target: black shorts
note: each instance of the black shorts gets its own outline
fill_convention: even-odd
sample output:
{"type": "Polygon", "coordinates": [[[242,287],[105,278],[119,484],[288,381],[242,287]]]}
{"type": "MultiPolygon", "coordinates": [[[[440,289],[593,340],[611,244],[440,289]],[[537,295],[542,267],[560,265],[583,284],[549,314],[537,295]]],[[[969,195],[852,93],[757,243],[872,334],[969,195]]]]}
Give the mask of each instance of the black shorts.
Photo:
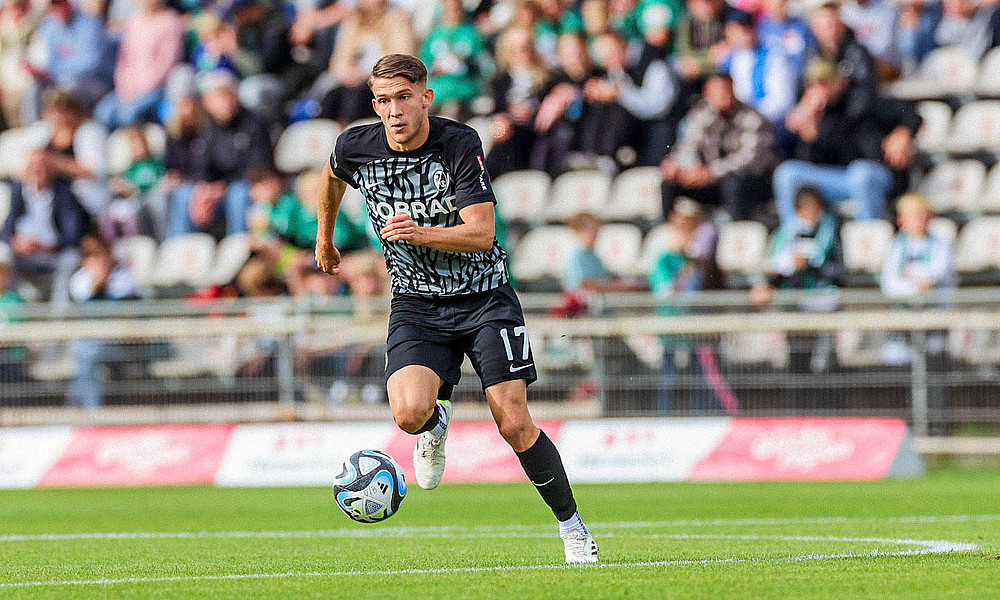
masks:
{"type": "Polygon", "coordinates": [[[458,296],[434,298],[411,295],[397,295],[392,298],[388,332],[386,360],[386,379],[403,366],[421,365],[432,369],[443,381],[438,395],[439,399],[448,399],[460,379],[462,362],[467,354],[481,381],[483,389],[505,381],[523,379],[529,384],[537,379],[521,306],[511,286],[506,284],[486,292],[458,296]]]}

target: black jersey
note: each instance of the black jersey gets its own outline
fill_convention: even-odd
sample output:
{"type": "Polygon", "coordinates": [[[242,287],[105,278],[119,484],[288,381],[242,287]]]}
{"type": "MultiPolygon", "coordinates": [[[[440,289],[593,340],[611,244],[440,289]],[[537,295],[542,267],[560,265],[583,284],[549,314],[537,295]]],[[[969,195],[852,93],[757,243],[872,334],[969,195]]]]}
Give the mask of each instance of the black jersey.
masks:
{"type": "Polygon", "coordinates": [[[352,127],[340,134],[330,161],[334,175],[362,192],[374,228],[383,245],[393,293],[429,296],[450,296],[481,292],[497,288],[508,281],[504,252],[494,240],[491,250],[478,252],[449,252],[399,241],[386,242],[379,233],[393,215],[401,211],[409,214],[418,226],[450,227],[462,223],[458,210],[473,204],[496,201],[483,161],[483,150],[478,134],[469,126],[445,118],[431,117],[429,138],[420,148],[410,151],[395,151],[389,146],[382,122],[352,127]]]}

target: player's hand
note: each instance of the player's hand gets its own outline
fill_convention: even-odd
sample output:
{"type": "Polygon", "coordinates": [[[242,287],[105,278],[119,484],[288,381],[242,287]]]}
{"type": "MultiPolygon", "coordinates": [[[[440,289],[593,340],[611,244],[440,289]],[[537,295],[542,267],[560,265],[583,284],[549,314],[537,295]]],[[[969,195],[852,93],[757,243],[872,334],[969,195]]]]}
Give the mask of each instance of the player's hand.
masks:
{"type": "Polygon", "coordinates": [[[324,272],[333,275],[339,272],[341,260],[341,254],[332,243],[325,241],[319,241],[316,246],[315,255],[316,265],[324,272]]]}
{"type": "Polygon", "coordinates": [[[388,220],[385,227],[381,229],[380,233],[385,241],[405,241],[415,245],[422,245],[422,234],[423,228],[417,226],[410,215],[400,212],[395,215],[388,220]]]}

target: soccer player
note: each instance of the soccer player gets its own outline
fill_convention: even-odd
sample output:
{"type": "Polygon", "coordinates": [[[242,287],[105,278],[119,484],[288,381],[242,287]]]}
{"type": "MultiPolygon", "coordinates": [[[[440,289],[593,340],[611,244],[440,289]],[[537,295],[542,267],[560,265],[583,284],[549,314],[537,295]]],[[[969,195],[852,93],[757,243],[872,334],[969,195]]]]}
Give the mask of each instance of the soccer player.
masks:
{"type": "Polygon", "coordinates": [[[478,375],[502,437],[512,446],[526,474],[557,517],[568,563],[598,562],[598,547],[579,515],[559,453],[548,437],[534,424],[527,408],[526,387],[537,378],[519,301],[509,283],[504,252],[496,242],[494,228],[495,197],[484,165],[481,141],[473,129],[461,123],[427,115],[435,93],[426,87],[427,70],[423,63],[410,55],[390,54],[376,62],[369,81],[380,123],[351,127],[340,135],[320,185],[316,262],[328,274],[337,273],[341,257],[333,242],[333,228],[347,184],[362,191],[372,222],[383,245],[393,293],[388,330],[385,383],[394,420],[403,431],[419,436],[413,453],[417,483],[424,489],[435,489],[444,474],[445,443],[452,414],[450,395],[459,378],[464,355],[469,357],[478,375]]]}

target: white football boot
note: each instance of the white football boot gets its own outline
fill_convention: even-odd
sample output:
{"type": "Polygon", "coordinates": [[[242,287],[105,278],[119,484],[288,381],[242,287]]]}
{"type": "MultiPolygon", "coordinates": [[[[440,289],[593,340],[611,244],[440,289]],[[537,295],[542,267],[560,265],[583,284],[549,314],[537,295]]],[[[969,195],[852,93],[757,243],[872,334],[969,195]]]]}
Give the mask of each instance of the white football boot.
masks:
{"type": "Polygon", "coordinates": [[[417,483],[421,488],[429,490],[436,488],[441,481],[445,468],[445,444],[450,426],[453,408],[451,401],[438,401],[439,405],[443,407],[447,420],[447,424],[444,432],[438,439],[429,432],[420,433],[414,449],[413,456],[414,469],[417,483]]]}
{"type": "Polygon", "coordinates": [[[579,563],[599,563],[598,549],[598,545],[591,535],[579,529],[573,529],[560,534],[564,542],[565,560],[566,564],[579,563]]]}

